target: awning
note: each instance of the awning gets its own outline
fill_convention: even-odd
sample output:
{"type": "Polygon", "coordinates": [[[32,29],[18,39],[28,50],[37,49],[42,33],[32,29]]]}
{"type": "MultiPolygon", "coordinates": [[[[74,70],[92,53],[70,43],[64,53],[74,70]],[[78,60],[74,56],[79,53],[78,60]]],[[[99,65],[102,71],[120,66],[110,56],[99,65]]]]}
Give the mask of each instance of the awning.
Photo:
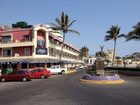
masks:
{"type": "Polygon", "coordinates": [[[9,63],[14,63],[12,64],[20,62],[25,62],[25,59],[0,59],[0,63],[2,64],[9,63]]]}
{"type": "Polygon", "coordinates": [[[22,59],[0,59],[0,63],[2,64],[9,63],[15,64],[18,63],[22,64],[20,63],[53,63],[66,64],[71,64],[76,62],[73,61],[69,61],[63,60],[59,61],[58,59],[54,59],[40,58],[27,58],[29,59],[22,58],[24,59],[20,58],[22,59]]]}

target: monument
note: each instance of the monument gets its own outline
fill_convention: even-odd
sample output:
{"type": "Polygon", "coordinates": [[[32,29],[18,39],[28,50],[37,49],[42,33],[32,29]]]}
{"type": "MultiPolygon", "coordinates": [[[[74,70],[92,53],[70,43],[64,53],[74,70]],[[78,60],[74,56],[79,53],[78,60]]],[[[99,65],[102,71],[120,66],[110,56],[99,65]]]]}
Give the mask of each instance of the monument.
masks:
{"type": "Polygon", "coordinates": [[[104,67],[105,68],[104,60],[100,58],[97,58],[95,62],[94,68],[93,71],[94,69],[93,73],[89,73],[84,75],[80,81],[89,83],[98,84],[111,84],[118,83],[122,83],[125,81],[121,79],[119,75],[115,72],[111,71],[105,71],[104,67]]]}
{"type": "Polygon", "coordinates": [[[104,67],[105,69],[104,61],[105,60],[103,60],[99,58],[97,60],[96,58],[95,65],[96,74],[100,76],[100,75],[103,76],[104,76],[105,72],[104,67]]]}

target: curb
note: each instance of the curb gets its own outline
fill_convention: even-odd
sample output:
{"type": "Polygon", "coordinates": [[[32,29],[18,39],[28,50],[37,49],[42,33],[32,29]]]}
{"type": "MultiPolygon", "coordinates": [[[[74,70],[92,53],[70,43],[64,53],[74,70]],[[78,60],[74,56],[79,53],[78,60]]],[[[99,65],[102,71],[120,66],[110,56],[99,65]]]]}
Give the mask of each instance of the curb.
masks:
{"type": "Polygon", "coordinates": [[[66,74],[75,73],[77,71],[75,70],[69,70],[64,73],[66,74]]]}
{"type": "Polygon", "coordinates": [[[121,80],[90,80],[80,79],[79,81],[84,83],[95,84],[117,84],[124,83],[124,80],[120,79],[121,80]]]}

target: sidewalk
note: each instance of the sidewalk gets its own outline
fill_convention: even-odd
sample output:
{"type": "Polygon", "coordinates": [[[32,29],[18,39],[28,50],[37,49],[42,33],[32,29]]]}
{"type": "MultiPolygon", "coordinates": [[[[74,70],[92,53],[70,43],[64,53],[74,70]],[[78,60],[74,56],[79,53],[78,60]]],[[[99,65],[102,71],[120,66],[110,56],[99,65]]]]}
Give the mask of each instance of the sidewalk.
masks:
{"type": "Polygon", "coordinates": [[[77,71],[75,70],[69,70],[64,73],[66,74],[75,73],[77,71]]]}

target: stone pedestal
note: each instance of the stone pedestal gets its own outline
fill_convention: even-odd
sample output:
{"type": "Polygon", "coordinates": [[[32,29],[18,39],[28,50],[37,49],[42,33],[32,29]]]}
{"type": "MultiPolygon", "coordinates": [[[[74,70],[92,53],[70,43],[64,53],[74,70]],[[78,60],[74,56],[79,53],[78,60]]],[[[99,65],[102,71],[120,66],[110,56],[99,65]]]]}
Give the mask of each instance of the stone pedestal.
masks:
{"type": "Polygon", "coordinates": [[[105,68],[104,64],[104,60],[98,59],[95,61],[95,66],[96,74],[99,75],[104,75],[105,73],[104,66],[105,68]]]}

